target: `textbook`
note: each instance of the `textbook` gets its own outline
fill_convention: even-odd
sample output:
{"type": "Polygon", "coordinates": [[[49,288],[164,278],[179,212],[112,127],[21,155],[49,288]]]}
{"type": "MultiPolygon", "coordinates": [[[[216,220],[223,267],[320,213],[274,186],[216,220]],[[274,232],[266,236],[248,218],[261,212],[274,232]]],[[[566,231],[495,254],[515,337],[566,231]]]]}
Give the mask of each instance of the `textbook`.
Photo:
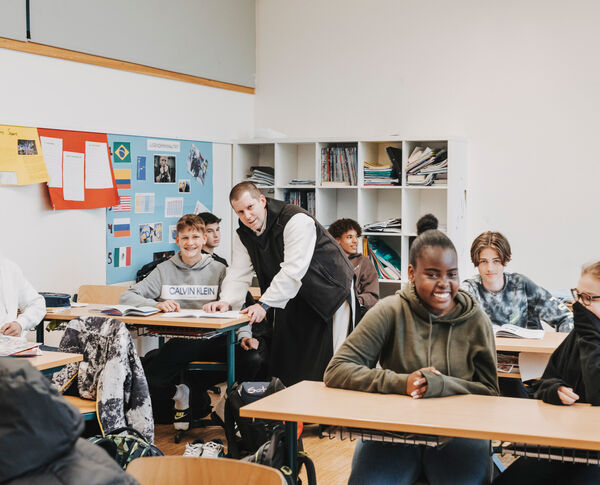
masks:
{"type": "Polygon", "coordinates": [[[520,338],[531,339],[542,339],[544,335],[544,330],[538,329],[529,329],[521,327],[511,324],[505,324],[500,326],[496,325],[492,325],[494,332],[496,337],[520,338]]]}
{"type": "Polygon", "coordinates": [[[155,314],[161,311],[157,308],[148,306],[136,307],[128,305],[115,305],[113,306],[104,308],[101,313],[114,316],[147,316],[155,314]]]}
{"type": "Polygon", "coordinates": [[[16,356],[20,353],[24,353],[27,351],[31,351],[30,355],[37,355],[37,349],[40,344],[35,342],[31,342],[22,337],[17,337],[2,335],[0,335],[0,357],[9,356],[16,356]]]}
{"type": "Polygon", "coordinates": [[[184,309],[177,312],[167,312],[158,316],[161,318],[221,318],[228,319],[239,318],[243,315],[236,311],[216,312],[206,312],[200,309],[196,310],[190,309],[184,309]]]}

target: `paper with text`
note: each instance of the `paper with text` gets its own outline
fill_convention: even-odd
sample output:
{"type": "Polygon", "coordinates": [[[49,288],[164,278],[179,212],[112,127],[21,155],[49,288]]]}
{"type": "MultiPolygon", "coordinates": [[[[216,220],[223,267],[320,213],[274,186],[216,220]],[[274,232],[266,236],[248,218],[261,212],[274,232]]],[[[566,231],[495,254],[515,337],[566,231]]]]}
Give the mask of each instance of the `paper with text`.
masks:
{"type": "Polygon", "coordinates": [[[43,135],[40,139],[43,155],[49,175],[48,187],[55,187],[59,188],[63,186],[62,175],[63,147],[63,140],[59,138],[43,137],[43,135]]]}
{"type": "Polygon", "coordinates": [[[65,151],[63,155],[63,200],[84,201],[84,154],[82,153],[69,152],[65,151]]]}
{"type": "Polygon", "coordinates": [[[87,141],[85,143],[85,187],[91,189],[100,189],[113,187],[113,183],[110,168],[108,154],[108,147],[106,143],[87,141]]]}

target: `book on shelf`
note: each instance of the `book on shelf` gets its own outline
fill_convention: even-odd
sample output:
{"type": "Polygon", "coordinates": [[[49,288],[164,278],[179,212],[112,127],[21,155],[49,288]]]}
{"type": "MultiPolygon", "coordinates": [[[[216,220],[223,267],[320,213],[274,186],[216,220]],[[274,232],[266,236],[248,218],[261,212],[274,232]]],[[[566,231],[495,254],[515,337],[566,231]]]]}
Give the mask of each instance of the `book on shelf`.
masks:
{"type": "Polygon", "coordinates": [[[494,335],[497,337],[518,338],[533,339],[542,339],[544,335],[544,330],[540,329],[530,329],[521,327],[511,324],[505,324],[501,325],[492,325],[493,327],[494,335]]]}
{"type": "Polygon", "coordinates": [[[334,183],[352,186],[357,186],[357,149],[354,145],[350,147],[336,146],[334,147],[325,147],[321,149],[321,181],[322,186],[335,186],[329,184],[334,183]]]}
{"type": "Polygon", "coordinates": [[[285,193],[284,198],[286,202],[303,208],[312,215],[315,216],[316,206],[315,191],[308,189],[310,190],[287,190],[285,193]]]}
{"type": "Polygon", "coordinates": [[[11,356],[27,356],[38,355],[38,350],[40,343],[32,342],[23,337],[19,337],[3,335],[0,335],[0,357],[11,356]]]}
{"type": "Polygon", "coordinates": [[[401,263],[399,255],[381,239],[377,238],[368,237],[367,255],[375,267],[380,279],[395,280],[401,280],[401,263]]]}
{"type": "Polygon", "coordinates": [[[314,186],[315,185],[315,181],[310,179],[293,179],[289,181],[289,185],[310,185],[314,186]]]}
{"type": "Polygon", "coordinates": [[[406,180],[407,185],[425,186],[438,185],[446,185],[448,168],[447,153],[447,148],[435,149],[428,147],[415,147],[408,159],[406,170],[407,175],[406,180]]]}
{"type": "Polygon", "coordinates": [[[183,309],[177,312],[170,312],[162,313],[158,318],[209,318],[230,319],[239,318],[243,315],[236,311],[216,312],[207,312],[203,310],[199,309],[183,309]]]}
{"type": "Polygon", "coordinates": [[[246,180],[255,184],[255,185],[272,186],[274,185],[274,168],[269,166],[252,166],[246,180]]]}
{"type": "Polygon", "coordinates": [[[154,307],[146,306],[137,307],[128,305],[116,305],[108,307],[101,310],[101,313],[108,315],[115,316],[147,316],[155,314],[160,312],[159,308],[154,307]]]}
{"type": "Polygon", "coordinates": [[[363,231],[368,232],[377,232],[402,233],[402,225],[401,218],[392,218],[387,220],[365,224],[363,227],[363,231]]]}
{"type": "Polygon", "coordinates": [[[393,165],[389,162],[383,164],[369,161],[363,162],[364,186],[387,186],[398,185],[399,179],[394,170],[393,165]]]}

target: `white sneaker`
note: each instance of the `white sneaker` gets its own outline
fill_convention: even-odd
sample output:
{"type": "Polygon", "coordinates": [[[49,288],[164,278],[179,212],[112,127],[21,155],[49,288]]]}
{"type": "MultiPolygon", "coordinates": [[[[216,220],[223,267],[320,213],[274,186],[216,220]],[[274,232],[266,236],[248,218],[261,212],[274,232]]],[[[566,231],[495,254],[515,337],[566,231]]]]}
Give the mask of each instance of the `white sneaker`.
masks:
{"type": "Polygon", "coordinates": [[[203,452],[203,447],[206,446],[202,443],[187,443],[186,446],[185,451],[183,455],[185,457],[199,457],[201,456],[203,452]]]}
{"type": "Polygon", "coordinates": [[[216,440],[214,441],[209,441],[208,443],[204,444],[201,456],[203,457],[214,458],[222,457],[223,455],[224,446],[220,440],[216,440]]]}

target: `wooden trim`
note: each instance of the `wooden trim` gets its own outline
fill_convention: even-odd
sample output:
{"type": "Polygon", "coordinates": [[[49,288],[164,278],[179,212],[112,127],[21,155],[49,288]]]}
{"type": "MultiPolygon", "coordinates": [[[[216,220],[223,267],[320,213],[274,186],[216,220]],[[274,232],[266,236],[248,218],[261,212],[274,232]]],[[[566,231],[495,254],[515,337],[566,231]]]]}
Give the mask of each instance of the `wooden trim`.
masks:
{"type": "Polygon", "coordinates": [[[255,94],[255,88],[219,81],[213,80],[191,75],[179,73],[129,62],[88,54],[66,49],[49,46],[32,42],[26,42],[0,37],[0,48],[2,48],[39,55],[115,69],[153,76],[216,88],[235,91],[250,94],[255,94]]]}

